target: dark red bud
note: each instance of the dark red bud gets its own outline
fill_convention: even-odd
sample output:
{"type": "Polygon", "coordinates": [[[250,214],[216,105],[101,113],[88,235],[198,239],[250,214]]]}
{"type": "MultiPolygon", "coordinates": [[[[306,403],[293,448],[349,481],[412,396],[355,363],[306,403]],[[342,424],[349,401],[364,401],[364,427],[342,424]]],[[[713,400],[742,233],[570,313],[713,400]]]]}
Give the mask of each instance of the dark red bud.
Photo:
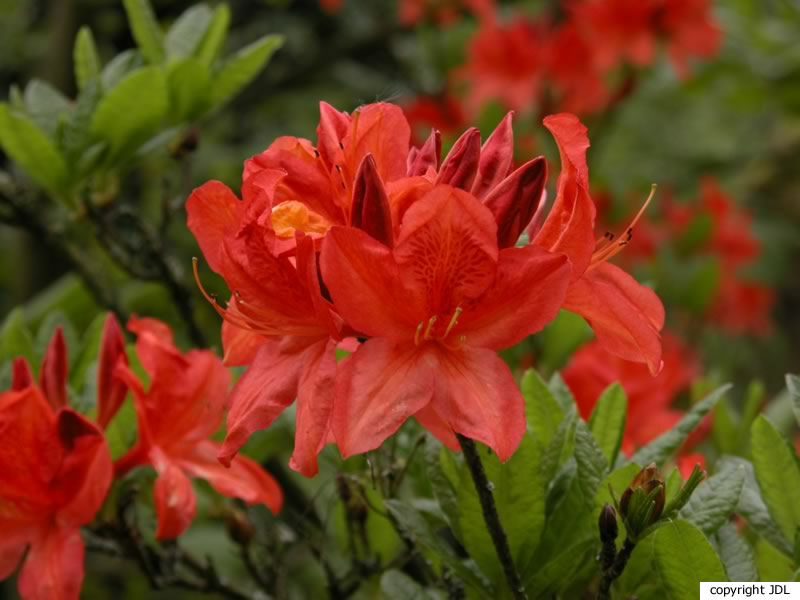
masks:
{"type": "Polygon", "coordinates": [[[507,176],[512,165],[513,159],[513,132],[511,122],[514,112],[509,112],[495,129],[483,145],[481,149],[477,174],[471,190],[473,195],[479,199],[483,199],[493,188],[507,176]]]}
{"type": "Polygon", "coordinates": [[[441,167],[436,182],[438,184],[446,184],[466,190],[470,190],[474,181],[480,157],[480,131],[473,127],[466,131],[455,143],[441,167]]]}
{"type": "Polygon", "coordinates": [[[11,389],[15,391],[20,391],[33,384],[34,380],[30,366],[25,358],[19,357],[12,362],[12,380],[11,389]]]}
{"type": "Polygon", "coordinates": [[[391,248],[393,244],[393,235],[391,211],[387,195],[376,166],[375,161],[371,154],[367,154],[362,161],[356,176],[353,189],[351,216],[351,225],[360,228],[377,240],[391,248]]]}
{"type": "Polygon", "coordinates": [[[423,176],[431,166],[438,171],[441,159],[441,133],[437,130],[433,129],[430,135],[422,147],[418,149],[412,148],[408,158],[408,165],[407,172],[408,176],[423,176]]]}
{"type": "Polygon", "coordinates": [[[520,167],[492,189],[488,196],[484,200],[484,204],[493,214],[497,223],[498,244],[500,248],[513,246],[532,219],[539,205],[547,178],[547,166],[544,157],[537,157],[520,167]]]}
{"type": "Polygon", "coordinates": [[[618,527],[616,511],[614,509],[610,504],[605,504],[600,513],[598,523],[601,541],[605,544],[612,543],[618,538],[618,527]]]}
{"type": "Polygon", "coordinates": [[[47,400],[55,410],[67,406],[67,382],[68,366],[67,351],[62,329],[59,325],[51,339],[43,360],[40,376],[40,386],[47,400]]]}
{"type": "Polygon", "coordinates": [[[109,313],[104,324],[98,361],[97,380],[97,391],[98,413],[97,421],[101,428],[105,428],[114,416],[124,401],[128,388],[122,380],[114,376],[114,371],[117,363],[128,364],[124,340],[119,324],[113,314],[109,313]]]}

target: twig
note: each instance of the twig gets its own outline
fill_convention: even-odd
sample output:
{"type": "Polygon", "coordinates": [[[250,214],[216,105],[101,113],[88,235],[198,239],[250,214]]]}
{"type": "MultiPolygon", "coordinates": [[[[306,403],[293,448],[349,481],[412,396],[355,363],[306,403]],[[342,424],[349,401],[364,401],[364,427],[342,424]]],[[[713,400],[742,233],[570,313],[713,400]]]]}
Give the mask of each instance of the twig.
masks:
{"type": "Polygon", "coordinates": [[[472,477],[482,510],[484,520],[493,542],[507,582],[515,600],[527,600],[527,595],[512,557],[507,537],[499,518],[492,491],[474,441],[460,434],[456,434],[464,455],[465,461],[472,477]]]}
{"type": "Polygon", "coordinates": [[[610,589],[613,581],[621,575],[635,547],[635,543],[630,540],[630,538],[626,538],[621,549],[617,554],[611,566],[603,572],[603,576],[596,596],[597,600],[608,600],[610,597],[610,589]]]}

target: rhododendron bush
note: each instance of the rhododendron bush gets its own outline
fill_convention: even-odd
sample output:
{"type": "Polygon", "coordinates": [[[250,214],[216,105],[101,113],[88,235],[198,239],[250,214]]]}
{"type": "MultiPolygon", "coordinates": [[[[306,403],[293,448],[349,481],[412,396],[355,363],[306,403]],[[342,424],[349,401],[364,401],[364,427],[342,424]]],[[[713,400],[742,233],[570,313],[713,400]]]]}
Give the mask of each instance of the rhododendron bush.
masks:
{"type": "Polygon", "coordinates": [[[0,310],[0,598],[76,600],[124,595],[137,598],[532,598],[700,599],[700,582],[790,582],[800,578],[800,376],[798,303],[797,118],[796,72],[800,11],[790,3],[713,2],[709,0],[359,0],[197,4],[141,0],[101,2],[0,3],[0,78],[8,94],[0,106],[0,310]]]}

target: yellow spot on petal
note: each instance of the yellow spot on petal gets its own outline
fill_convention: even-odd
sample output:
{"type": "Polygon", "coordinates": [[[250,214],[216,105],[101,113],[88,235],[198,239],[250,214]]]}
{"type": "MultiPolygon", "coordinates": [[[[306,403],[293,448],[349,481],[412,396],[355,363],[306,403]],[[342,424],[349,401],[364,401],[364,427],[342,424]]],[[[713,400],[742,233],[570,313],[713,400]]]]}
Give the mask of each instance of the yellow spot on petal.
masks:
{"type": "Polygon", "coordinates": [[[301,231],[307,234],[325,234],[332,225],[325,217],[311,210],[304,203],[294,200],[290,200],[279,203],[272,208],[272,222],[275,233],[279,238],[288,239],[294,237],[296,231],[301,231]]]}

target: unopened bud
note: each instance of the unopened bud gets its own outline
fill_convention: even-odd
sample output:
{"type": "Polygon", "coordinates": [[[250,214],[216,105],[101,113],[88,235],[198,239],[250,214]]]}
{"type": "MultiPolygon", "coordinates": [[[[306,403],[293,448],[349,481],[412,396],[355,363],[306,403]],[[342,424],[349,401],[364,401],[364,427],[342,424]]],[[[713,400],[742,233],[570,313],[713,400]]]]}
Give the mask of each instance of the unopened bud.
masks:
{"type": "Polygon", "coordinates": [[[232,509],[225,514],[225,523],[228,534],[235,542],[243,546],[248,545],[255,533],[255,528],[245,513],[236,509],[232,509]]]}
{"type": "Polygon", "coordinates": [[[609,544],[615,542],[618,535],[618,527],[616,511],[614,509],[610,504],[605,504],[599,515],[598,525],[600,534],[600,538],[603,544],[609,544]]]}
{"type": "Polygon", "coordinates": [[[662,514],[665,502],[665,491],[664,478],[655,464],[651,463],[637,474],[621,496],[619,505],[620,511],[628,526],[636,531],[642,531],[649,525],[655,522],[662,514]]]}

